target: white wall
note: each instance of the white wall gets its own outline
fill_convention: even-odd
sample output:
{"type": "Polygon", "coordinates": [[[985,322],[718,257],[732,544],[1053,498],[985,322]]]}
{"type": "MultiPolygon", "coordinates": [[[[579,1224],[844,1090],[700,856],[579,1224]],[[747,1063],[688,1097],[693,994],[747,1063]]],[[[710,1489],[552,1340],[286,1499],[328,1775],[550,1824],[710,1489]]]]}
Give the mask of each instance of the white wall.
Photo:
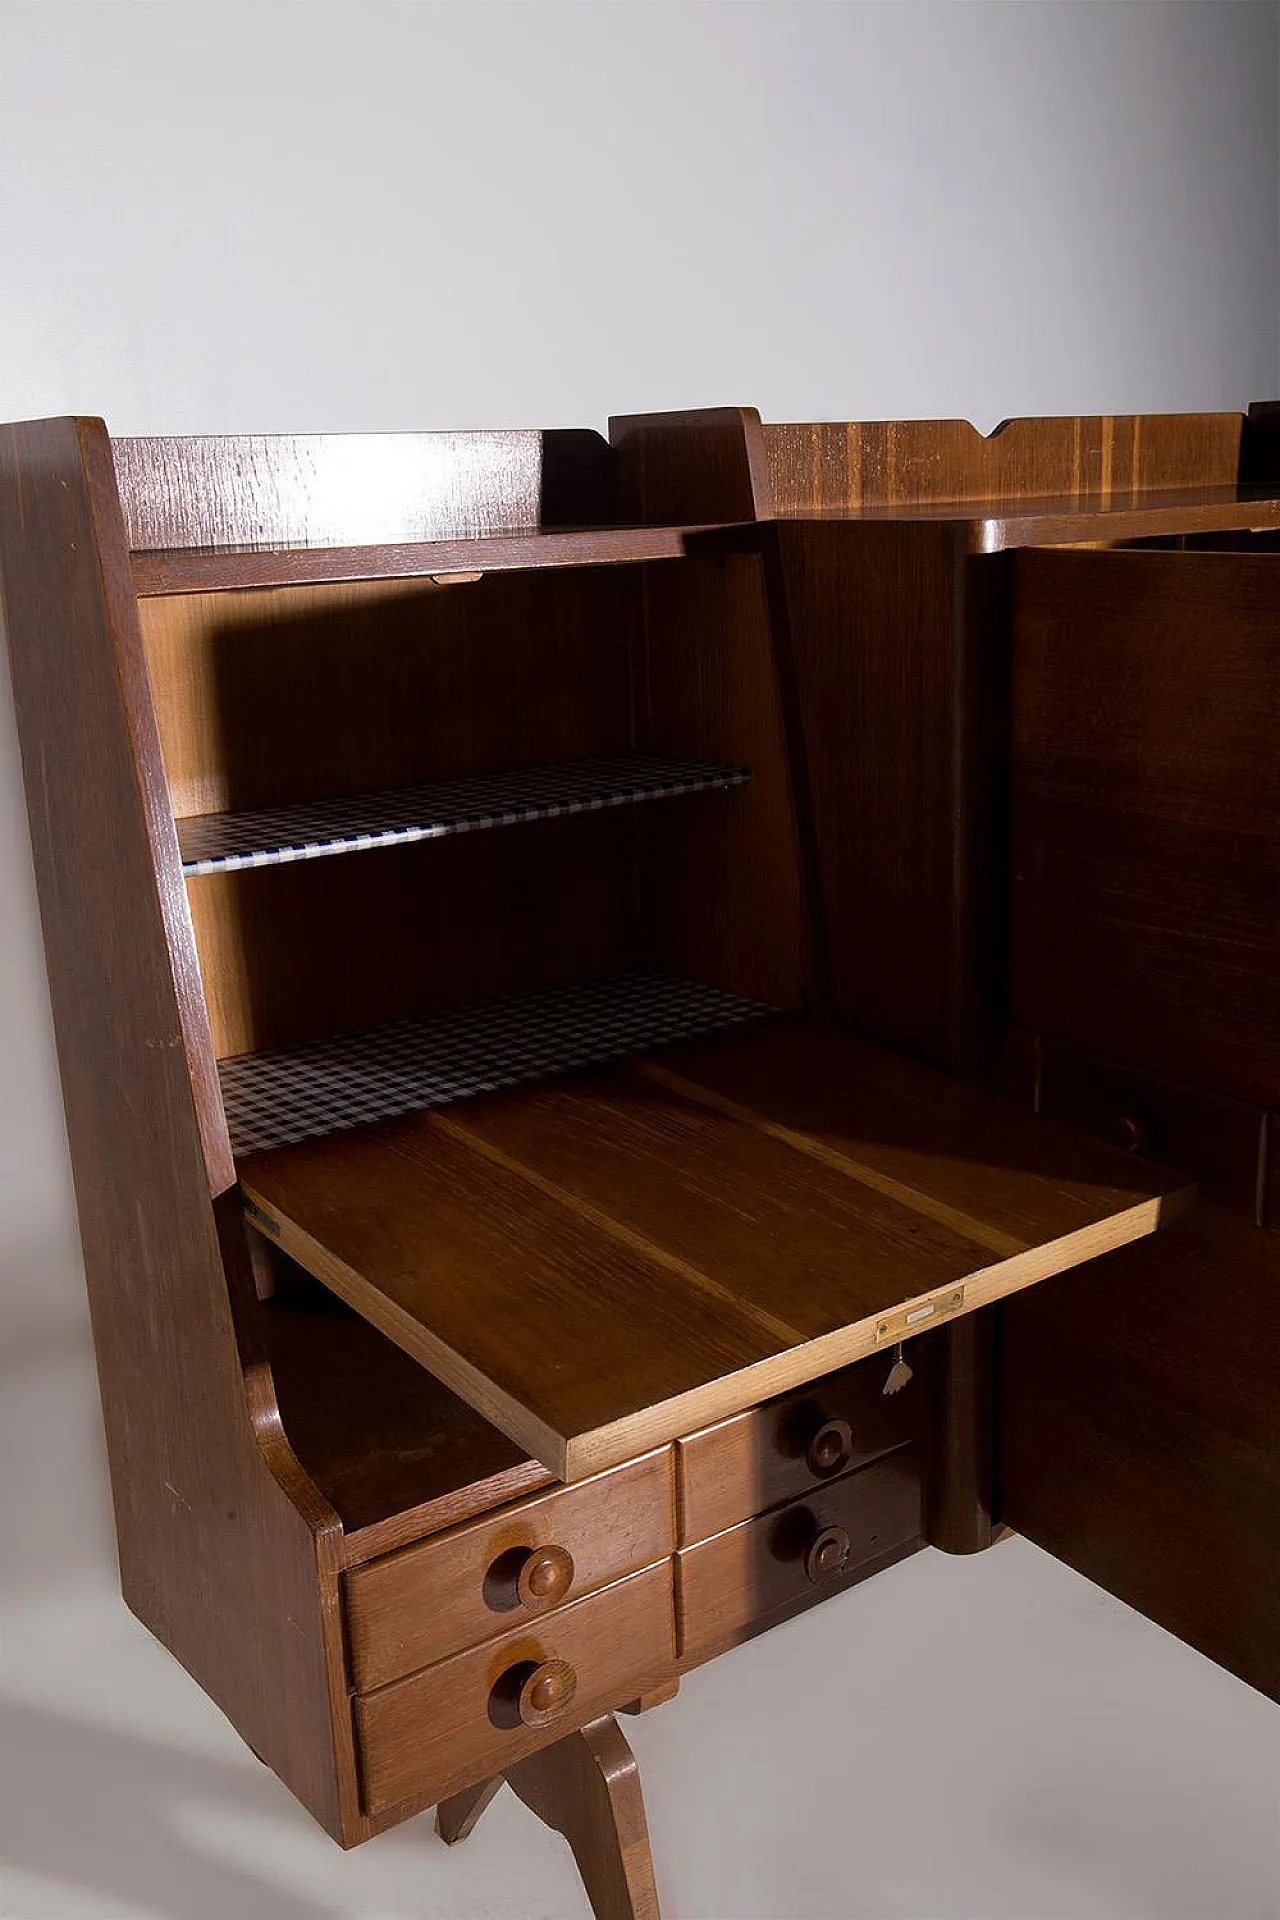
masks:
{"type": "Polygon", "coordinates": [[[378,5],[9,5],[0,42],[0,418],[69,410],[102,412],[115,432],[595,423],[615,410],[748,401],[777,419],[959,412],[988,423],[1015,412],[1236,406],[1277,386],[1276,24],[1273,4],[834,4],[827,0],[378,5]]]}
{"type": "MultiPolygon", "coordinates": [[[[607,412],[743,401],[776,418],[1092,411],[1234,408],[1278,392],[1277,7],[1259,4],[811,4],[809,0],[528,0],[515,4],[353,4],[10,4],[0,9],[0,419],[66,411],[101,412],[116,433],[604,423],[607,412]]],[[[672,1916],[989,1914],[1254,1920],[1280,1911],[1274,1841],[1275,1717],[1245,1690],[1020,1543],[967,1568],[926,1555],[689,1683],[682,1701],[635,1731],[657,1770],[650,1789],[672,1916]]],[[[4,1683],[22,1705],[22,1791],[0,1799],[1,1912],[63,1920],[222,1920],[231,1911],[270,1920],[432,1913],[560,1912],[575,1898],[553,1845],[512,1810],[495,1830],[533,1851],[527,1867],[495,1843],[447,1861],[418,1825],[341,1862],[117,1605],[82,1293],[8,694],[0,708],[0,1461],[20,1467],[3,1488],[4,1683]]]]}

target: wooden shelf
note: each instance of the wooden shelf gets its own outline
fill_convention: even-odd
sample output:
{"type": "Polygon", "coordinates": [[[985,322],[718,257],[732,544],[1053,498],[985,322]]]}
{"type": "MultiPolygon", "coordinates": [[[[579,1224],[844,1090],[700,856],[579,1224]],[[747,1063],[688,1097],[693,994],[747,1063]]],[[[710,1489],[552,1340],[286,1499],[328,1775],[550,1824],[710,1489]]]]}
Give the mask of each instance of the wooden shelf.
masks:
{"type": "Polygon", "coordinates": [[[409,789],[309,802],[276,809],[194,816],[176,822],[184,876],[254,869],[603,810],[633,804],[737,787],[751,778],[748,769],[622,753],[615,756],[529,768],[409,789]]]}
{"type": "Polygon", "coordinates": [[[1271,489],[1225,486],[1190,489],[1151,489],[1138,492],[1025,497],[1015,500],[961,500],[846,508],[798,508],[780,517],[782,521],[850,523],[954,523],[968,552],[989,553],[1020,547],[1095,541],[1118,541],[1220,531],[1268,530],[1280,527],[1280,500],[1271,489]]]}
{"type": "Polygon", "coordinates": [[[134,551],[132,558],[134,589],[142,597],[386,578],[463,578],[494,572],[625,564],[685,557],[689,537],[709,530],[694,526],[641,526],[495,535],[473,538],[334,547],[318,546],[268,549],[252,547],[182,548],[134,551]]]}
{"type": "Polygon", "coordinates": [[[287,1050],[242,1055],[220,1062],[219,1077],[233,1151],[239,1155],[259,1152],[423,1108],[445,1105],[489,1091],[584,1068],[657,1046],[773,1014],[773,1007],[659,973],[626,973],[570,982],[364,1032],[341,1035],[287,1050]]]}
{"type": "Polygon", "coordinates": [[[240,1167],[247,1217],[275,1242],[564,1481],[585,1476],[1153,1231],[1185,1188],[1177,1178],[830,1029],[780,1017],[569,1083],[538,1085],[252,1157],[240,1167]]]}

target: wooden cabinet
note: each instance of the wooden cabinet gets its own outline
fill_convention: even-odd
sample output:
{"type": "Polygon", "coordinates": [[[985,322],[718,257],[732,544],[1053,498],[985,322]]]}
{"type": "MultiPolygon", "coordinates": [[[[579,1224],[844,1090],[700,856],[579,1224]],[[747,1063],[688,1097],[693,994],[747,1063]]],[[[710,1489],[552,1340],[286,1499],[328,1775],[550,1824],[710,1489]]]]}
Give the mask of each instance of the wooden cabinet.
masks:
{"type": "Polygon", "coordinates": [[[571,432],[113,442],[98,420],[41,421],[0,431],[0,571],[128,1601],[344,1846],[443,1799],[446,1837],[462,1838],[503,1774],[620,1893],[645,1846],[638,1794],[612,1710],[670,1694],[680,1670],[929,1543],[972,1552],[1012,1523],[1258,1685],[1279,1693],[1275,1289],[1280,1089],[1280,800],[1275,749],[1277,581],[1280,493],[1264,416],[1015,422],[988,439],[959,422],[766,426],[748,409],[720,409],[571,432]],[[1009,1041],[1027,1068],[1015,1100],[991,1092],[1009,1041]]]}

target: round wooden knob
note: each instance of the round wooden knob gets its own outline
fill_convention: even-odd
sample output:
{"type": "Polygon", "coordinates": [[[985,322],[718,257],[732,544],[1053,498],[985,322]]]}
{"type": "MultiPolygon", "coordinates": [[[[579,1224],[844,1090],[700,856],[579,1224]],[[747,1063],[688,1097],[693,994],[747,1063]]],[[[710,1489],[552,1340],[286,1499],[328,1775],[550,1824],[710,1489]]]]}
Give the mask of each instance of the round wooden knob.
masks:
{"type": "Polygon", "coordinates": [[[829,1477],[841,1472],[849,1465],[853,1450],[853,1438],[850,1425],[842,1419],[830,1419],[820,1427],[810,1443],[806,1457],[809,1470],[816,1477],[829,1477]]]}
{"type": "Polygon", "coordinates": [[[832,1526],[821,1531],[810,1547],[805,1560],[806,1572],[810,1580],[816,1583],[833,1576],[843,1569],[848,1558],[851,1545],[848,1533],[842,1527],[832,1526]]]}
{"type": "Polygon", "coordinates": [[[577,1677],[572,1665],[561,1659],[552,1659],[533,1668],[520,1686],[518,1697],[518,1717],[527,1726],[540,1727],[548,1724],[567,1711],[576,1694],[577,1677]]]}
{"type": "Polygon", "coordinates": [[[1115,1123],[1115,1134],[1119,1144],[1126,1150],[1135,1153],[1141,1153],[1148,1148],[1150,1141],[1150,1128],[1146,1121],[1139,1115],[1130,1112],[1119,1115],[1115,1123]]]}
{"type": "Polygon", "coordinates": [[[557,1545],[548,1545],[530,1551],[520,1568],[517,1580],[517,1593],[520,1604],[528,1611],[538,1613],[555,1605],[563,1599],[572,1584],[575,1570],[572,1555],[564,1548],[557,1545]]]}

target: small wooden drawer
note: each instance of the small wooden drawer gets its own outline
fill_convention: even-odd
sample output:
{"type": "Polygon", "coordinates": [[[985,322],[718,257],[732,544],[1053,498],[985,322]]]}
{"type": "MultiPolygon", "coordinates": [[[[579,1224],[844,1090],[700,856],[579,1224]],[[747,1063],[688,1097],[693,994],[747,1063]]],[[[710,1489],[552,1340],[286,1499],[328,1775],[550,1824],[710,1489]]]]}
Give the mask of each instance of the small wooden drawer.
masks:
{"type": "Polygon", "coordinates": [[[1040,1051],[1040,1109],[1046,1116],[1070,1124],[1152,1160],[1163,1162],[1195,1179],[1202,1196],[1258,1222],[1264,1148],[1264,1112],[1240,1102],[1094,1060],[1060,1044],[1045,1041],[1040,1051]]]}
{"type": "Polygon", "coordinates": [[[926,1335],[912,1342],[907,1350],[914,1370],[908,1385],[890,1396],[883,1391],[893,1362],[890,1351],[850,1366],[801,1389],[691,1435],[677,1443],[677,1485],[680,1544],[688,1546],[868,1462],[925,1432],[928,1418],[931,1343],[926,1335]]]}
{"type": "Polygon", "coordinates": [[[369,1691],[560,1607],[670,1554],[674,1545],[671,1449],[662,1448],[585,1482],[539,1495],[351,1571],[346,1581],[346,1607],[353,1677],[357,1691],[369,1691]]]}
{"type": "Polygon", "coordinates": [[[912,1445],[801,1498],[677,1554],[677,1612],[681,1667],[696,1665],[745,1638],[774,1615],[797,1610],[870,1573],[923,1542],[923,1447],[912,1445]]]}
{"type": "Polygon", "coordinates": [[[431,1804],[510,1765],[601,1714],[672,1678],[675,1662],[671,1560],[666,1560],[551,1614],[543,1623],[520,1626],[494,1640],[354,1700],[366,1811],[375,1815],[405,1803],[431,1804]]]}

